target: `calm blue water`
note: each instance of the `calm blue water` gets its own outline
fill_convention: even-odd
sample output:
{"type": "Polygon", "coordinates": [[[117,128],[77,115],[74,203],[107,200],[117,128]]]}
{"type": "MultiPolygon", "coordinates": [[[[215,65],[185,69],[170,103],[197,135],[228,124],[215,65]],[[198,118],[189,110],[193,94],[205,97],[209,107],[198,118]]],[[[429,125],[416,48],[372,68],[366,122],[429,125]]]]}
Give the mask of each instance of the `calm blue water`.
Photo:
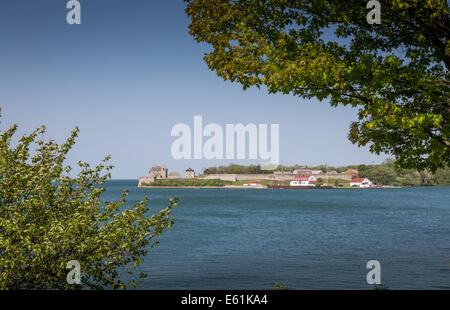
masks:
{"type": "Polygon", "coordinates": [[[149,195],[152,210],[157,211],[166,206],[169,198],[175,196],[181,198],[180,206],[173,211],[177,221],[173,228],[165,232],[158,247],[150,251],[140,269],[148,273],[149,277],[140,281],[138,288],[145,289],[271,289],[276,282],[283,282],[291,289],[372,289],[366,282],[367,262],[373,259],[381,262],[381,282],[392,289],[450,289],[450,187],[432,187],[401,189],[275,190],[215,189],[136,189],[137,181],[130,180],[120,181],[108,182],[105,200],[118,199],[123,188],[129,190],[128,203],[133,203],[149,195]]]}

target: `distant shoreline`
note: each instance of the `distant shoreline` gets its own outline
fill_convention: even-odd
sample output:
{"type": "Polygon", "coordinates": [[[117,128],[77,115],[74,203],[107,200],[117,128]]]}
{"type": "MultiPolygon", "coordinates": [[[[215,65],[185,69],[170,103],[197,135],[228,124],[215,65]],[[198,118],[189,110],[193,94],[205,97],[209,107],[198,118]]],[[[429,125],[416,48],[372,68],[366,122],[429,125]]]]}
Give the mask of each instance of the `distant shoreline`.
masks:
{"type": "MultiPolygon", "coordinates": [[[[253,186],[231,185],[226,185],[224,186],[138,186],[138,188],[164,188],[169,189],[184,188],[193,189],[197,188],[202,189],[258,189],[277,189],[275,188],[269,188],[265,185],[261,186],[253,186]]],[[[407,188],[409,187],[391,186],[385,186],[381,187],[352,187],[342,188],[338,187],[334,188],[321,188],[324,189],[366,189],[395,188],[407,188]]],[[[306,187],[307,188],[303,187],[299,189],[318,189],[320,188],[306,187]]],[[[292,188],[290,189],[294,189],[296,188],[292,188]]]]}
{"type": "Polygon", "coordinates": [[[248,186],[230,185],[226,185],[224,186],[138,186],[138,188],[184,188],[208,188],[212,189],[221,188],[235,188],[240,189],[238,188],[243,188],[248,189],[246,188],[259,189],[267,189],[267,187],[265,186],[248,186]]]}

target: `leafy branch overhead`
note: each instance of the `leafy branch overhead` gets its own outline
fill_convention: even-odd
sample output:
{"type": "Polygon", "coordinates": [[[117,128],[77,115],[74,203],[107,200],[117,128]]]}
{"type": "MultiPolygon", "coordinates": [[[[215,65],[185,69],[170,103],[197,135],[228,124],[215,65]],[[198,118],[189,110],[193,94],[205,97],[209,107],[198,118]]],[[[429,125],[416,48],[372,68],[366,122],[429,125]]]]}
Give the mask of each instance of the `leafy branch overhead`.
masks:
{"type": "Polygon", "coordinates": [[[140,264],[150,248],[155,247],[158,243],[155,239],[166,229],[173,225],[172,208],[178,206],[178,198],[170,199],[168,206],[159,212],[151,215],[147,206],[148,199],[139,202],[132,207],[126,204],[127,191],[123,193],[119,201],[105,202],[100,197],[105,190],[104,183],[110,176],[111,166],[107,165],[108,157],[97,167],[91,168],[88,163],[79,162],[80,171],[74,179],[69,176],[71,168],[63,165],[67,155],[73,146],[78,133],[78,129],[73,130],[66,142],[60,145],[52,140],[45,142],[37,138],[46,131],[44,126],[30,134],[22,136],[13,148],[12,139],[17,130],[16,124],[5,131],[0,131],[0,289],[45,289],[52,288],[65,289],[78,287],[67,284],[66,275],[70,271],[66,269],[68,261],[77,260],[81,265],[81,287],[94,288],[125,288],[136,283],[131,274],[129,282],[123,282],[119,272],[127,268],[130,273],[140,264]],[[34,151],[30,154],[31,147],[35,147],[34,151]]]}
{"type": "Polygon", "coordinates": [[[351,124],[348,138],[359,146],[369,145],[371,151],[378,154],[384,152],[394,155],[398,163],[405,168],[429,169],[433,171],[450,164],[450,103],[449,99],[450,27],[447,2],[443,0],[381,0],[381,24],[367,24],[367,1],[342,0],[187,0],[188,5],[186,11],[191,20],[189,32],[199,42],[207,42],[213,49],[204,58],[210,69],[226,80],[241,83],[244,89],[253,86],[266,87],[270,93],[282,93],[307,98],[329,99],[331,106],[348,105],[360,108],[358,120],[351,124]]]}

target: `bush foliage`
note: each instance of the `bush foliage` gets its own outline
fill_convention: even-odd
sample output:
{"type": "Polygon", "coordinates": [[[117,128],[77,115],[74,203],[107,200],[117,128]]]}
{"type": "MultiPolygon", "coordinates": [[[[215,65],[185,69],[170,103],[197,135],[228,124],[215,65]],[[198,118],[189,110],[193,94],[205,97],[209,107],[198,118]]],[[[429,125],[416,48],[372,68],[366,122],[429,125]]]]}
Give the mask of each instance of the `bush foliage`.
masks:
{"type": "Polygon", "coordinates": [[[0,289],[27,289],[124,288],[136,285],[134,270],[143,260],[149,249],[159,244],[154,239],[160,236],[162,232],[173,225],[172,208],[178,205],[178,198],[170,199],[168,206],[152,216],[147,206],[148,198],[137,203],[132,207],[125,205],[127,192],[123,193],[118,201],[105,202],[100,198],[105,189],[103,185],[110,176],[110,172],[113,167],[107,165],[108,157],[93,169],[88,163],[77,162],[81,170],[76,177],[70,177],[71,167],[64,165],[66,156],[74,144],[78,133],[78,129],[73,130],[69,138],[61,146],[52,140],[45,142],[38,139],[45,131],[45,126],[28,135],[23,135],[13,147],[12,139],[17,130],[16,124],[5,131],[0,131],[0,289]],[[81,268],[81,283],[77,285],[67,284],[67,275],[70,270],[66,269],[68,262],[73,260],[79,261],[81,268]],[[121,282],[120,271],[129,271],[129,281],[121,282]],[[29,150],[35,146],[33,156],[29,150]]]}

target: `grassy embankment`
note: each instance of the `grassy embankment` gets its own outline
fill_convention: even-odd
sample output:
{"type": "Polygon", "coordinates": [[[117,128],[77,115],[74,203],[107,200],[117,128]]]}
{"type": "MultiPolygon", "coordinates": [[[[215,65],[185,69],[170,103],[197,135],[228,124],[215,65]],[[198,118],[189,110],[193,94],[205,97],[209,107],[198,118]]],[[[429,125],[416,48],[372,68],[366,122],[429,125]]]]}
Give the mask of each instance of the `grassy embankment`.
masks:
{"type": "MultiPolygon", "coordinates": [[[[245,184],[256,181],[265,186],[267,185],[278,186],[289,186],[291,181],[279,181],[259,179],[260,180],[240,180],[235,182],[229,181],[225,181],[217,179],[201,180],[203,179],[160,179],[153,182],[147,183],[143,183],[142,186],[154,186],[181,187],[193,187],[191,186],[200,187],[218,187],[227,185],[238,186],[242,186],[245,184]]],[[[347,180],[338,180],[343,188],[348,188],[350,182],[347,180]]],[[[335,184],[335,180],[329,180],[329,185],[334,186],[335,184]]]]}
{"type": "Polygon", "coordinates": [[[254,179],[250,180],[239,180],[235,182],[231,182],[231,184],[229,185],[242,186],[245,184],[249,184],[251,182],[255,182],[255,181],[260,183],[263,185],[278,185],[287,186],[289,185],[289,181],[281,181],[279,182],[271,180],[259,179],[254,179]]]}
{"type": "Polygon", "coordinates": [[[230,185],[234,182],[229,181],[225,181],[217,179],[204,180],[196,179],[160,179],[153,182],[147,183],[143,183],[142,186],[158,186],[181,187],[188,186],[209,187],[207,186],[213,187],[230,185]]]}
{"type": "MultiPolygon", "coordinates": [[[[223,186],[227,185],[242,186],[249,183],[249,182],[256,181],[260,182],[263,185],[278,185],[277,181],[263,180],[240,180],[236,182],[230,181],[225,181],[218,179],[210,179],[206,180],[198,179],[161,179],[153,182],[147,183],[143,183],[142,186],[159,186],[182,187],[190,186],[206,187],[210,186],[211,187],[223,186]]],[[[288,181],[278,183],[282,185],[289,185],[289,181],[288,181]]]]}

